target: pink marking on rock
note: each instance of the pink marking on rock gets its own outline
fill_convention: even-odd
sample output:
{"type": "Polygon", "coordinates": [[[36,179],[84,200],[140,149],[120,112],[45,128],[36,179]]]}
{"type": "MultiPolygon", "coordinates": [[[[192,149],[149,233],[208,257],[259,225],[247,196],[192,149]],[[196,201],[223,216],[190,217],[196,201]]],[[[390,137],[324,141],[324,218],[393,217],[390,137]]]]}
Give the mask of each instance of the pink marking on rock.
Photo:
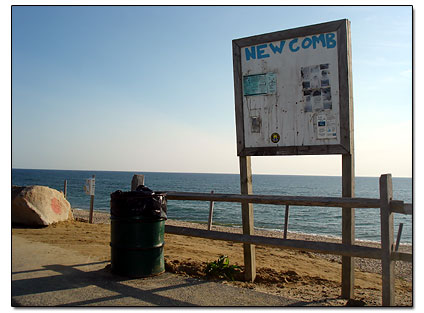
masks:
{"type": "Polygon", "coordinates": [[[52,198],[51,203],[51,207],[54,213],[55,212],[56,214],[60,214],[61,212],[61,206],[59,200],[55,198],[52,198]]]}

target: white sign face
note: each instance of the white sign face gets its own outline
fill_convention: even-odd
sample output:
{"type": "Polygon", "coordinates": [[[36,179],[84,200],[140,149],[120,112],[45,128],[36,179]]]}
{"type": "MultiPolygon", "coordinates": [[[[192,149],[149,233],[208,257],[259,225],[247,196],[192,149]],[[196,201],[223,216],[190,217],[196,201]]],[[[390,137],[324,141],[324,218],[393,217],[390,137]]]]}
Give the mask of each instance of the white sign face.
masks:
{"type": "Polygon", "coordinates": [[[305,146],[329,144],[340,144],[338,62],[336,32],[327,33],[270,42],[245,47],[241,48],[241,59],[243,99],[244,139],[246,148],[283,146],[305,146]]]}
{"type": "Polygon", "coordinates": [[[348,19],[331,22],[233,40],[233,50],[237,143],[237,155],[285,155],[308,154],[341,154],[348,153],[352,150],[353,121],[352,116],[353,108],[351,76],[350,27],[348,19]]]}
{"type": "Polygon", "coordinates": [[[91,179],[86,179],[86,184],[84,186],[84,190],[88,196],[89,195],[94,196],[95,192],[95,178],[89,178],[91,179]]]}

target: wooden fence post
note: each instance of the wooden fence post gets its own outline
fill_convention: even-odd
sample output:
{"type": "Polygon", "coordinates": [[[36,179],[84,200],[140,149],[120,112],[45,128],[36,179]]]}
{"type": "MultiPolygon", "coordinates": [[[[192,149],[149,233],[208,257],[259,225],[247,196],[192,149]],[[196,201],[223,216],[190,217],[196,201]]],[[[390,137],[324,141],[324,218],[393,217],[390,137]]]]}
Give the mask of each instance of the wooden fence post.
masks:
{"type": "MultiPolygon", "coordinates": [[[[251,160],[251,156],[239,156],[240,168],[240,174],[241,194],[247,195],[248,194],[252,194],[252,181],[251,160]]],[[[245,275],[245,280],[252,282],[255,280],[256,274],[255,245],[250,244],[243,244],[244,255],[245,275]]],[[[242,211],[242,218],[243,234],[248,235],[254,235],[253,204],[244,201],[241,203],[242,211]]]]}
{"type": "MultiPolygon", "coordinates": [[[[91,195],[90,198],[90,206],[89,219],[89,223],[93,223],[93,218],[94,202],[94,195],[91,195]]],[[[95,175],[93,175],[92,177],[94,180],[95,176],[95,175]]]]}
{"type": "Polygon", "coordinates": [[[289,214],[289,205],[286,205],[285,212],[285,218],[284,229],[284,233],[283,238],[286,239],[287,239],[288,224],[289,214]]]}
{"type": "Polygon", "coordinates": [[[403,228],[403,223],[400,223],[399,226],[398,230],[396,243],[395,247],[395,251],[398,251],[400,244],[401,236],[403,228]]]}
{"type": "Polygon", "coordinates": [[[381,246],[382,254],[381,258],[382,274],[382,306],[391,306],[395,305],[395,301],[394,284],[395,280],[394,271],[394,262],[391,257],[394,246],[393,238],[394,240],[394,223],[393,214],[390,208],[390,202],[393,198],[392,183],[392,178],[391,174],[380,175],[380,207],[381,229],[381,246]]]}
{"type": "Polygon", "coordinates": [[[66,200],[67,196],[67,181],[65,178],[64,183],[64,197],[66,200]]]}
{"type": "MultiPolygon", "coordinates": [[[[211,230],[212,228],[213,212],[214,205],[214,201],[210,201],[209,211],[208,226],[208,230],[211,230]]],[[[214,192],[212,189],[211,194],[215,193],[214,192]]]]}
{"type": "Polygon", "coordinates": [[[137,187],[141,185],[144,185],[144,175],[134,174],[132,179],[131,186],[131,191],[136,191],[137,187]]]}

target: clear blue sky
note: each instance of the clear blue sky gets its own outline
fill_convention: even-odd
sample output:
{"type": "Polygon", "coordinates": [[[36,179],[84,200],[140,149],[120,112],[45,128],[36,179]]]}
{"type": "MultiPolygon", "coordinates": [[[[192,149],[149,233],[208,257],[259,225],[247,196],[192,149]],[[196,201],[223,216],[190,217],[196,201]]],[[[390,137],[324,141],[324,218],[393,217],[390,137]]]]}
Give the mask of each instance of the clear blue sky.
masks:
{"type": "MultiPolygon", "coordinates": [[[[356,176],[378,176],[384,172],[403,177],[412,177],[412,7],[359,6],[305,7],[284,6],[276,7],[130,7],[14,6],[12,12],[12,167],[25,168],[193,172],[238,173],[238,160],[236,152],[232,53],[232,39],[346,18],[351,20],[354,102],[356,176]]],[[[286,157],[252,157],[253,173],[315,175],[341,175],[341,156],[290,156],[286,157]]]]}

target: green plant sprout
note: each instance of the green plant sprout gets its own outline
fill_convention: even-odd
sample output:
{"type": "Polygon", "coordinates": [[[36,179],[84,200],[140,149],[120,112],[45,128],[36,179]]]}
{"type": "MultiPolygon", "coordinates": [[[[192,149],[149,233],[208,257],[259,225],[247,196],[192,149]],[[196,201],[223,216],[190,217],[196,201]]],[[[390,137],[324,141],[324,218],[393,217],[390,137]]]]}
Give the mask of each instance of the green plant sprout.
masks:
{"type": "Polygon", "coordinates": [[[205,272],[207,276],[227,279],[233,281],[235,280],[235,275],[239,273],[241,273],[241,267],[237,265],[230,265],[228,256],[222,255],[218,258],[218,260],[217,261],[209,262],[206,267],[205,272]]]}

